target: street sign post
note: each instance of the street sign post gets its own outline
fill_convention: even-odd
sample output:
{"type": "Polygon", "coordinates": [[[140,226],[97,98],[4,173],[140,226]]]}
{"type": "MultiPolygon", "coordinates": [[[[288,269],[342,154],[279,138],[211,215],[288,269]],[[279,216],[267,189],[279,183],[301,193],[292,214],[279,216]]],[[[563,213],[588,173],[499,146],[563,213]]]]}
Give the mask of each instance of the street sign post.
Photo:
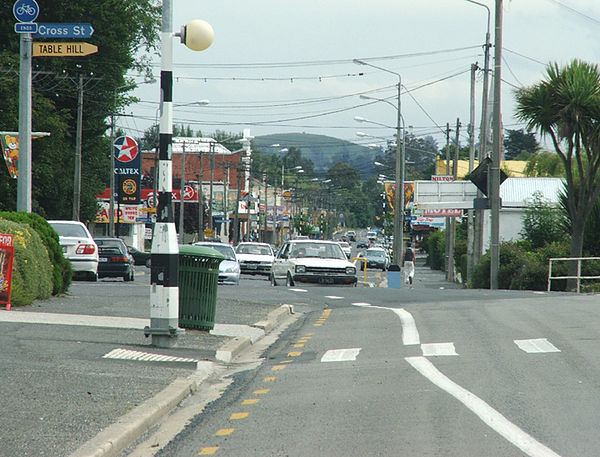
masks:
{"type": "Polygon", "coordinates": [[[38,23],[38,31],[33,35],[37,38],[75,39],[87,39],[91,38],[94,32],[94,29],[90,23],[38,23]]]}
{"type": "Polygon", "coordinates": [[[98,52],[98,47],[89,43],[81,42],[33,42],[33,57],[47,56],[54,57],[77,56],[85,56],[98,52]]]}

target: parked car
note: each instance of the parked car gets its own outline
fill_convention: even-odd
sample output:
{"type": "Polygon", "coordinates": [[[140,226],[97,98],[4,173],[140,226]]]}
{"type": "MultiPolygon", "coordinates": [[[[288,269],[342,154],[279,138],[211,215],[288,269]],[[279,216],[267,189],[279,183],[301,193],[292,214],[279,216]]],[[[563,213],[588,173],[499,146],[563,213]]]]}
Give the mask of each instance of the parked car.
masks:
{"type": "Polygon", "coordinates": [[[218,242],[195,242],[193,246],[202,246],[214,249],[224,256],[226,257],[219,265],[219,273],[218,282],[221,284],[225,284],[238,285],[239,283],[241,269],[235,251],[231,245],[218,242]]]}
{"type": "Polygon", "coordinates": [[[125,282],[134,281],[135,271],[133,257],[128,253],[126,244],[119,238],[105,238],[101,237],[94,240],[98,246],[99,253],[98,278],[111,277],[122,277],[125,282]]]}
{"type": "Polygon", "coordinates": [[[335,284],[356,285],[357,281],[355,266],[349,262],[341,248],[337,242],[329,241],[305,240],[293,240],[287,242],[283,245],[273,263],[270,279],[273,286],[277,286],[280,281],[285,281],[288,286],[293,286],[298,283],[335,284]]]}
{"type": "Polygon", "coordinates": [[[368,249],[363,253],[363,257],[367,259],[367,268],[380,268],[383,272],[389,267],[389,257],[387,251],[383,248],[377,247],[373,247],[368,249]]]}
{"type": "Polygon", "coordinates": [[[72,266],[75,276],[82,276],[92,281],[96,281],[98,277],[97,273],[99,260],[98,252],[98,248],[95,242],[87,228],[84,224],[78,221],[56,220],[49,220],[48,223],[52,226],[59,236],[59,244],[61,245],[64,257],[69,260],[72,266]]]}
{"type": "Polygon", "coordinates": [[[342,250],[348,259],[351,257],[351,251],[352,249],[349,243],[348,242],[340,241],[338,243],[342,249],[342,250]]]}
{"type": "Polygon", "coordinates": [[[253,274],[270,275],[272,265],[274,258],[274,253],[272,247],[268,243],[248,242],[241,242],[235,249],[240,267],[242,273],[253,274]]]}
{"type": "Polygon", "coordinates": [[[127,250],[129,254],[133,257],[134,261],[134,265],[144,265],[150,269],[151,257],[151,252],[142,251],[132,246],[127,246],[127,250]]]}

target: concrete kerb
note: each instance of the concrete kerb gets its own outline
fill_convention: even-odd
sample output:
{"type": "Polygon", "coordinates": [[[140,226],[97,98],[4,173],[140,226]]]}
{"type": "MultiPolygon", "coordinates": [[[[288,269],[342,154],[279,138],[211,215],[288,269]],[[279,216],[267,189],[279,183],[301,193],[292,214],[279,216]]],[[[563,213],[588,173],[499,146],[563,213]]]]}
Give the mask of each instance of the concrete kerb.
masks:
{"type": "MultiPolygon", "coordinates": [[[[200,384],[214,372],[213,368],[202,371],[201,370],[187,378],[178,378],[155,396],[149,399],[122,417],[115,423],[105,429],[74,452],[68,457],[114,457],[137,440],[140,436],[183,401],[187,397],[195,392],[200,384]]],[[[229,363],[245,349],[253,343],[250,337],[235,337],[228,341],[217,351],[216,359],[225,363],[229,363]]],[[[263,336],[278,326],[286,317],[294,313],[292,305],[284,305],[268,314],[267,318],[254,324],[253,327],[264,329],[263,336]]],[[[207,364],[212,365],[212,361],[207,364]]]]}

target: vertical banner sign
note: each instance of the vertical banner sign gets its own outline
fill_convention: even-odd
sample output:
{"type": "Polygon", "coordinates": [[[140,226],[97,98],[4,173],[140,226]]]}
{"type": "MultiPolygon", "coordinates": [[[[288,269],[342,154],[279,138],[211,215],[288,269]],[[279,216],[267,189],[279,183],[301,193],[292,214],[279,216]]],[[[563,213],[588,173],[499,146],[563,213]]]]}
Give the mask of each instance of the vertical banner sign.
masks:
{"type": "Polygon", "coordinates": [[[11,288],[12,282],[12,270],[14,254],[13,235],[11,234],[0,234],[0,304],[4,304],[7,305],[7,309],[10,309],[11,288]]]}
{"type": "Polygon", "coordinates": [[[115,181],[118,186],[117,191],[119,204],[134,205],[140,204],[141,184],[141,156],[137,142],[131,137],[123,136],[117,138],[113,144],[113,150],[115,157],[115,181]]]}
{"type": "Polygon", "coordinates": [[[9,174],[13,179],[17,179],[18,175],[19,142],[18,137],[7,133],[2,133],[0,136],[0,145],[2,149],[3,156],[7,166],[9,174]]]}

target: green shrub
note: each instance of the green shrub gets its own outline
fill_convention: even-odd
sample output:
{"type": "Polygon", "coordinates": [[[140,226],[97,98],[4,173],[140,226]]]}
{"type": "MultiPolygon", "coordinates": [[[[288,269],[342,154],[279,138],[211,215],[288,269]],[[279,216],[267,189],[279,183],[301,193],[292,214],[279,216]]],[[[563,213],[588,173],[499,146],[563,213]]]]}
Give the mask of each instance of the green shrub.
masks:
{"type": "MultiPolygon", "coordinates": [[[[505,242],[500,244],[499,251],[498,289],[512,289],[516,288],[516,282],[528,261],[528,253],[518,243],[512,242],[505,242]]],[[[482,288],[486,289],[490,287],[490,253],[488,250],[480,259],[478,263],[473,270],[471,285],[474,288],[482,288]]]]}
{"type": "Polygon", "coordinates": [[[51,294],[53,289],[52,282],[52,268],[47,251],[39,235],[28,225],[0,219],[0,233],[12,234],[15,254],[13,264],[13,276],[11,305],[20,306],[31,304],[36,298],[48,298],[51,294]]]}
{"type": "Polygon", "coordinates": [[[52,267],[52,277],[53,287],[52,294],[55,295],[66,292],[70,286],[72,277],[72,270],[70,262],[64,258],[58,236],[54,230],[46,220],[37,214],[24,212],[0,212],[0,219],[4,219],[28,225],[32,227],[39,235],[46,248],[52,267]]]}
{"type": "Polygon", "coordinates": [[[428,255],[426,264],[432,269],[437,270],[444,270],[445,266],[445,241],[446,231],[436,231],[430,233],[425,239],[424,247],[428,255]]]}

